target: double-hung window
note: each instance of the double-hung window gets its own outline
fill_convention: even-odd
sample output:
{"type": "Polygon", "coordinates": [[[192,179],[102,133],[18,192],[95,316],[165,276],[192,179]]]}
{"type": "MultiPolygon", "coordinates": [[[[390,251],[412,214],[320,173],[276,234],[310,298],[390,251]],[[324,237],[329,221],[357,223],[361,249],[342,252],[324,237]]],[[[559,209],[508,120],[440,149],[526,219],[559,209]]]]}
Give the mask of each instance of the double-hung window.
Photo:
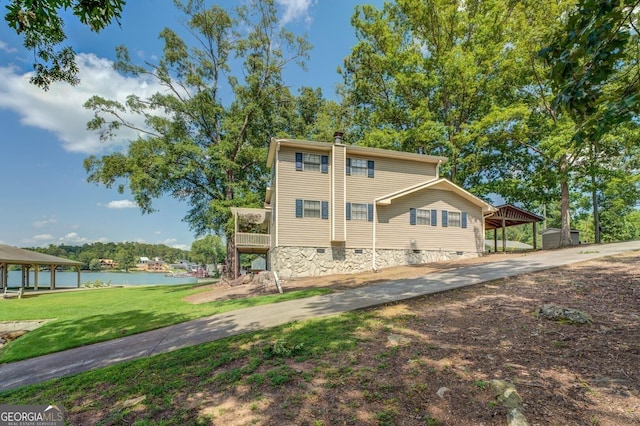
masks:
{"type": "Polygon", "coordinates": [[[467,212],[456,212],[443,210],[442,213],[442,227],[456,227],[467,228],[468,217],[467,212]]]}
{"type": "Polygon", "coordinates": [[[356,203],[352,203],[351,206],[351,220],[361,220],[366,221],[367,219],[367,204],[356,203]]]}
{"type": "Polygon", "coordinates": [[[410,208],[410,216],[409,214],[410,225],[426,225],[437,226],[437,210],[431,209],[424,209],[410,208]]]}
{"type": "Polygon", "coordinates": [[[430,210],[421,209],[417,209],[416,212],[416,221],[417,225],[429,225],[430,223],[431,216],[430,210]]]}
{"type": "Polygon", "coordinates": [[[328,173],[328,156],[326,155],[296,152],[295,157],[295,163],[296,171],[313,171],[325,173],[328,173]]]}
{"type": "Polygon", "coordinates": [[[374,204],[354,203],[346,203],[346,220],[352,220],[373,221],[374,209],[374,204]]]}
{"type": "Polygon", "coordinates": [[[301,199],[296,199],[296,218],[317,218],[328,219],[328,201],[305,200],[301,199]]]}
{"type": "Polygon", "coordinates": [[[354,176],[366,176],[367,174],[367,161],[363,159],[352,159],[351,162],[351,175],[354,176]]]}
{"type": "Polygon", "coordinates": [[[321,217],[321,202],[319,201],[308,200],[304,200],[303,207],[303,216],[306,217],[318,218],[321,217]]]}
{"type": "Polygon", "coordinates": [[[448,226],[451,227],[460,227],[461,225],[461,216],[460,212],[449,212],[448,217],[448,226]]]}
{"type": "Polygon", "coordinates": [[[347,158],[346,175],[351,176],[365,176],[370,178],[374,178],[375,174],[375,162],[372,160],[359,159],[351,158],[347,158]]]}

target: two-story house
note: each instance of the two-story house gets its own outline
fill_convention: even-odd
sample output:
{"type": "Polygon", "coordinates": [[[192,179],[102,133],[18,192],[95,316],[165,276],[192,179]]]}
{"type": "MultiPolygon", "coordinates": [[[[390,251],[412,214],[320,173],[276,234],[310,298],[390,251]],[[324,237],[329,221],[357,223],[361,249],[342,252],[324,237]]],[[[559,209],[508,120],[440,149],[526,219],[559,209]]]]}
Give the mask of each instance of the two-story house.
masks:
{"type": "Polygon", "coordinates": [[[484,251],[484,217],[495,211],[494,207],[444,178],[439,177],[439,167],[447,159],[442,157],[348,145],[343,144],[339,133],[334,143],[285,139],[272,139],[267,161],[272,174],[270,187],[266,190],[265,209],[234,209],[236,220],[236,244],[239,252],[267,253],[268,267],[284,278],[355,272],[393,266],[478,256],[484,251]],[[254,232],[242,233],[237,225],[243,222],[254,224],[254,232]]]}

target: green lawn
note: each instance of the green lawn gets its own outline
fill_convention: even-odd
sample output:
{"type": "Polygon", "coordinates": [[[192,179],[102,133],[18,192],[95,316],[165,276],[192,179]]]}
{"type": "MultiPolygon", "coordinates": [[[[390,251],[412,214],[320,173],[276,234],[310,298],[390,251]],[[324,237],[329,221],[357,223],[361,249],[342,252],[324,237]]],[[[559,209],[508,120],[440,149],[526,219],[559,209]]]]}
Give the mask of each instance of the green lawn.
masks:
{"type": "Polygon", "coordinates": [[[53,294],[42,294],[21,299],[14,298],[0,301],[0,321],[33,320],[51,319],[46,324],[35,330],[30,332],[4,347],[0,355],[0,362],[11,362],[133,334],[198,318],[237,309],[323,294],[331,291],[326,289],[318,289],[200,304],[191,304],[181,300],[186,296],[203,291],[201,286],[191,284],[172,286],[155,286],[95,289],[82,291],[53,294]]]}
{"type": "MultiPolygon", "coordinates": [[[[354,312],[326,318],[306,320],[182,349],[50,381],[0,393],[0,404],[59,404],[66,408],[68,424],[205,425],[214,423],[215,413],[203,414],[197,404],[185,404],[186,400],[195,395],[197,399],[213,391],[233,394],[236,386],[251,388],[254,401],[251,406],[257,407],[266,396],[261,392],[276,393],[303,377],[305,381],[330,374],[336,381],[334,365],[344,357],[345,352],[356,350],[358,342],[370,339],[357,336],[365,330],[377,330],[387,325],[369,312],[354,312]],[[289,364],[293,360],[300,362],[313,359],[320,366],[304,373],[293,369],[289,364]]],[[[355,371],[343,374],[356,375],[355,371]]]]}

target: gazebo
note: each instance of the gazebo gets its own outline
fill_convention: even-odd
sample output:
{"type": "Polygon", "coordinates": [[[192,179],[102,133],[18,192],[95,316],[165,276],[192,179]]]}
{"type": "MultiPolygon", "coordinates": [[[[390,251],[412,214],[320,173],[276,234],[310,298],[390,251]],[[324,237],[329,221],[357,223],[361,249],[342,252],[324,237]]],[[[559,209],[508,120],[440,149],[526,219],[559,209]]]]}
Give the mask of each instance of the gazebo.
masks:
{"type": "Polygon", "coordinates": [[[80,268],[84,263],[63,258],[0,244],[0,289],[5,289],[9,286],[8,279],[8,270],[10,265],[20,265],[22,269],[22,277],[20,287],[24,288],[29,286],[29,271],[33,266],[34,270],[34,288],[38,290],[38,278],[39,266],[45,266],[49,268],[51,275],[49,289],[55,289],[56,283],[56,268],[60,266],[72,266],[76,268],[77,272],[77,286],[80,287],[81,277],[80,268]]]}
{"type": "Polygon", "coordinates": [[[494,243],[494,251],[497,252],[498,245],[497,242],[497,230],[502,229],[502,252],[506,251],[506,238],[505,231],[506,227],[524,224],[531,223],[533,227],[533,249],[537,249],[536,238],[537,234],[536,230],[536,226],[538,222],[544,221],[544,218],[540,216],[520,208],[514,206],[510,204],[507,204],[495,207],[499,209],[491,215],[485,218],[485,230],[489,230],[493,229],[494,243]]]}

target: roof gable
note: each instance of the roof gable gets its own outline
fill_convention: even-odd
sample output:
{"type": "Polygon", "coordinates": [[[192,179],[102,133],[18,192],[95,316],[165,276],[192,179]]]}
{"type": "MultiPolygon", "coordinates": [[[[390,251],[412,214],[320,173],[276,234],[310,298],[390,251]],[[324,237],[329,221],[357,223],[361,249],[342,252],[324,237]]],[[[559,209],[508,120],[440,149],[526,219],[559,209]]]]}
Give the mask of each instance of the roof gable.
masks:
{"type": "Polygon", "coordinates": [[[487,213],[496,211],[496,208],[450,181],[444,178],[437,178],[414,185],[378,198],[374,201],[379,205],[389,205],[395,200],[426,189],[439,189],[453,192],[474,204],[482,208],[483,212],[487,213]]]}

